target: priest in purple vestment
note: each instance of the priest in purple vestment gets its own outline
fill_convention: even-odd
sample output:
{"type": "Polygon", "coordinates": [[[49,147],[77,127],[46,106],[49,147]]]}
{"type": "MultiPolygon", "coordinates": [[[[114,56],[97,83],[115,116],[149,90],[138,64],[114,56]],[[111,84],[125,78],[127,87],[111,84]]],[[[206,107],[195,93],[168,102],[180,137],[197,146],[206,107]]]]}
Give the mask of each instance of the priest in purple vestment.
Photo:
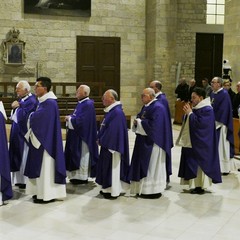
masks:
{"type": "MultiPolygon", "coordinates": [[[[171,147],[172,149],[173,145],[173,140],[172,127],[172,123],[170,110],[167,98],[166,97],[165,93],[162,92],[162,84],[160,81],[156,80],[155,80],[150,83],[149,87],[153,89],[155,93],[155,97],[162,103],[165,108],[166,112],[169,121],[168,128],[169,126],[168,132],[170,135],[171,136],[167,139],[170,141],[169,144],[171,147]]],[[[172,173],[172,166],[171,151],[170,154],[168,158],[166,160],[167,179],[167,182],[170,182],[170,176],[172,173]]]]}
{"type": "Polygon", "coordinates": [[[100,192],[104,198],[109,199],[116,199],[121,193],[125,193],[129,188],[129,182],[128,178],[129,168],[129,151],[128,132],[126,118],[122,108],[122,104],[118,100],[118,95],[115,90],[109,89],[104,93],[103,98],[103,105],[106,107],[104,111],[106,112],[105,116],[102,122],[98,135],[98,143],[100,146],[100,154],[97,169],[96,183],[98,183],[103,188],[100,192]]]}
{"type": "Polygon", "coordinates": [[[222,78],[218,77],[214,77],[211,82],[212,89],[212,93],[210,94],[211,102],[214,111],[218,138],[219,144],[219,154],[221,171],[223,175],[228,175],[232,171],[236,170],[236,168],[233,157],[234,157],[234,148],[233,125],[233,120],[231,100],[227,91],[222,87],[223,83],[222,78]]]}
{"type": "Polygon", "coordinates": [[[12,108],[11,117],[12,122],[10,134],[9,154],[10,156],[10,167],[12,174],[12,183],[24,190],[26,186],[26,177],[24,176],[24,172],[28,151],[28,145],[26,139],[24,137],[27,131],[27,122],[29,114],[35,110],[37,106],[37,100],[35,95],[30,92],[31,88],[29,84],[26,80],[20,80],[16,86],[16,92],[19,99],[14,101],[12,104],[12,108]]]}
{"type": "Polygon", "coordinates": [[[13,195],[11,182],[10,169],[10,165],[8,148],[7,141],[7,137],[5,125],[5,122],[6,114],[1,101],[0,110],[0,150],[1,154],[0,161],[0,206],[4,204],[4,201],[11,199],[13,195]]]}
{"type": "Polygon", "coordinates": [[[36,80],[35,89],[36,96],[38,96],[39,104],[35,112],[31,113],[29,119],[29,129],[25,137],[29,143],[29,151],[25,169],[25,174],[28,178],[26,189],[26,193],[33,194],[33,203],[47,203],[52,202],[57,199],[66,197],[66,170],[61,131],[61,127],[58,107],[57,102],[57,98],[51,90],[51,80],[47,77],[41,77],[36,80]]]}
{"type": "Polygon", "coordinates": [[[218,151],[218,144],[217,135],[215,127],[215,121],[214,112],[210,102],[210,98],[205,98],[206,94],[205,89],[197,87],[193,90],[191,99],[193,108],[191,109],[190,105],[186,103],[183,109],[185,113],[184,121],[178,138],[175,145],[182,146],[180,163],[178,176],[181,178],[181,185],[188,184],[190,189],[190,193],[195,194],[203,194],[208,187],[213,183],[222,183],[221,176],[220,165],[218,151]]]}
{"type": "Polygon", "coordinates": [[[96,177],[96,167],[98,159],[97,131],[96,116],[94,104],[93,100],[89,99],[90,90],[89,86],[85,85],[80,85],[76,92],[76,96],[78,100],[78,103],[72,115],[66,116],[65,118],[68,131],[67,132],[65,151],[65,155],[66,163],[67,174],[72,184],[84,184],[88,183],[88,177],[96,177]]]}
{"type": "Polygon", "coordinates": [[[171,141],[172,133],[169,132],[170,126],[169,117],[163,104],[155,98],[155,91],[151,88],[145,88],[141,95],[142,101],[144,105],[134,121],[134,124],[132,129],[136,134],[135,144],[134,146],[130,170],[131,190],[131,194],[137,194],[141,197],[146,198],[159,198],[166,187],[166,183],[167,175],[171,173],[171,169],[167,169],[166,164],[171,157],[171,148],[172,146],[171,141]]]}

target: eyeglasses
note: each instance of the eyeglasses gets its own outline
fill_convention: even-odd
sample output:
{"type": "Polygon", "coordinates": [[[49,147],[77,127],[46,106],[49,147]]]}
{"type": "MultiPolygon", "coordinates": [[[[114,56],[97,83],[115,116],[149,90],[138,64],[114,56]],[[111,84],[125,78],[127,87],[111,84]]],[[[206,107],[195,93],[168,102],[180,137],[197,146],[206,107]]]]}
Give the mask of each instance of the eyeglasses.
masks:
{"type": "Polygon", "coordinates": [[[217,81],[211,81],[211,84],[219,83],[217,81]]]}
{"type": "Polygon", "coordinates": [[[44,86],[38,85],[34,85],[35,88],[43,87],[44,86]]]}

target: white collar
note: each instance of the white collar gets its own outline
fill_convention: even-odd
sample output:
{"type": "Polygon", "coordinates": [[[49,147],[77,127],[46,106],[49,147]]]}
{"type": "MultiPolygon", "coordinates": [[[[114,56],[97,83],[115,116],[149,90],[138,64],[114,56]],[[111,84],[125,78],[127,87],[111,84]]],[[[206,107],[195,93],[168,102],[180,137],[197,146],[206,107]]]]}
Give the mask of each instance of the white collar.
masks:
{"type": "Polygon", "coordinates": [[[224,89],[222,88],[218,89],[217,91],[213,91],[214,94],[216,94],[222,90],[224,89]]]}
{"type": "Polygon", "coordinates": [[[155,97],[156,97],[164,93],[161,92],[161,91],[157,93],[156,92],[155,97]]]}
{"type": "Polygon", "coordinates": [[[28,93],[28,94],[20,100],[25,101],[28,97],[32,95],[32,93],[28,93]]]}
{"type": "Polygon", "coordinates": [[[57,99],[56,95],[51,91],[48,92],[41,97],[38,98],[38,99],[40,103],[43,102],[48,99],[57,99]]]}
{"type": "Polygon", "coordinates": [[[117,101],[115,102],[109,106],[104,109],[104,112],[108,112],[114,107],[121,104],[121,102],[119,101],[117,101]]]}
{"type": "Polygon", "coordinates": [[[198,109],[208,106],[213,107],[211,106],[210,97],[208,97],[204,99],[200,102],[194,107],[192,108],[194,109],[198,109]]]}
{"type": "Polygon", "coordinates": [[[84,102],[85,100],[89,100],[89,97],[87,97],[78,101],[80,103],[84,102]]]}
{"type": "Polygon", "coordinates": [[[148,106],[153,102],[157,100],[155,97],[154,99],[147,104],[143,105],[146,107],[148,106]]]}

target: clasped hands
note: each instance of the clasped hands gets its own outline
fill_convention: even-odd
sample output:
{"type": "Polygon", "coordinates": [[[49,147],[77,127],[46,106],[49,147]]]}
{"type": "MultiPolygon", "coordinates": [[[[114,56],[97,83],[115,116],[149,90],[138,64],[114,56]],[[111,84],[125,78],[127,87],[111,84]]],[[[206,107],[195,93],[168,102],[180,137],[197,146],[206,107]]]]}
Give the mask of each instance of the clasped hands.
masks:
{"type": "Polygon", "coordinates": [[[192,112],[192,111],[191,107],[189,103],[186,103],[183,108],[183,110],[185,113],[185,114],[189,115],[188,114],[192,112]]]}

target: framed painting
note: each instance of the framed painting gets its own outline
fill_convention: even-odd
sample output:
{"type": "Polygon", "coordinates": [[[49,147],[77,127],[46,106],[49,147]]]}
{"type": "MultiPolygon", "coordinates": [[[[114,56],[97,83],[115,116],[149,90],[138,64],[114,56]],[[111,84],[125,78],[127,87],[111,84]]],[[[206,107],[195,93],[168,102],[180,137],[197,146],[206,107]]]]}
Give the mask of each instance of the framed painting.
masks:
{"type": "Polygon", "coordinates": [[[23,62],[23,43],[7,43],[7,64],[22,64],[23,62]]]}
{"type": "Polygon", "coordinates": [[[21,65],[25,64],[25,42],[19,39],[19,36],[20,32],[14,28],[8,32],[8,37],[3,43],[4,51],[3,55],[3,59],[5,62],[5,64],[12,65],[21,65]]]}
{"type": "Polygon", "coordinates": [[[91,15],[91,0],[24,0],[24,13],[29,14],[54,15],[61,16],[85,17],[90,17],[91,15]]]}

